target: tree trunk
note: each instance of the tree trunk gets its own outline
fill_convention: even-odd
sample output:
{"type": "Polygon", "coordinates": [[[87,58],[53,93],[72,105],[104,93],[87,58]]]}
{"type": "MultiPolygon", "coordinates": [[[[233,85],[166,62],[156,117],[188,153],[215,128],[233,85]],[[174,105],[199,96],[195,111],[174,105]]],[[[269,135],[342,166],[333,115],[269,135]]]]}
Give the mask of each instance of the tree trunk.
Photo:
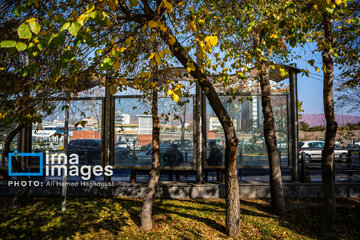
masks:
{"type": "MultiPolygon", "coordinates": [[[[268,157],[270,174],[270,181],[271,203],[273,211],[278,214],[283,214],[285,211],[285,204],[282,181],[282,177],[278,152],[277,147],[274,118],[271,102],[271,89],[269,77],[269,68],[266,61],[260,60],[258,62],[260,70],[260,75],[259,73],[261,91],[262,107],[263,116],[264,118],[263,123],[265,143],[266,143],[268,157]]],[[[260,35],[256,34],[254,38],[254,44],[255,48],[260,46],[260,35]]]]}
{"type": "MultiPolygon", "coordinates": [[[[4,145],[3,154],[6,158],[10,152],[10,146],[13,139],[17,134],[19,134],[24,127],[24,125],[20,124],[13,130],[9,133],[6,139],[4,145]]],[[[12,203],[13,207],[17,207],[21,205],[23,199],[27,194],[30,190],[30,188],[27,183],[25,187],[20,187],[19,191],[15,194],[14,198],[12,203]]],[[[17,159],[14,157],[12,160],[12,167],[15,172],[24,172],[24,171],[21,166],[17,159]]],[[[29,178],[26,176],[18,176],[19,181],[29,181],[29,178]]]]}
{"type": "Polygon", "coordinates": [[[240,233],[240,201],[239,190],[238,175],[236,161],[238,141],[233,123],[230,117],[223,106],[215,90],[205,74],[201,71],[199,67],[189,55],[175,37],[175,42],[169,42],[169,36],[174,36],[168,28],[165,32],[160,31],[161,38],[168,46],[173,54],[185,68],[190,64],[194,66],[194,70],[190,72],[191,76],[199,83],[199,85],[204,92],[211,106],[219,120],[224,130],[226,140],[225,159],[225,168],[226,202],[227,206],[226,223],[226,232],[229,237],[237,237],[240,233]]]}
{"type": "Polygon", "coordinates": [[[277,148],[276,135],[275,130],[274,119],[271,102],[271,92],[269,78],[269,71],[268,67],[266,63],[262,63],[262,69],[263,73],[260,74],[261,95],[262,103],[262,110],[264,119],[263,123],[265,143],[266,143],[268,157],[269,163],[270,177],[270,181],[271,203],[273,211],[279,214],[283,214],[285,211],[285,204],[282,181],[282,177],[280,165],[280,161],[277,148]]]}
{"type": "Polygon", "coordinates": [[[158,114],[158,97],[157,80],[155,77],[153,81],[157,84],[153,90],[152,107],[153,128],[152,139],[152,168],[150,172],[150,177],[148,187],[146,191],[146,195],[143,204],[141,218],[141,229],[144,231],[149,231],[153,228],[152,219],[152,213],[153,203],[156,191],[156,187],[158,183],[160,172],[159,173],[160,161],[160,149],[159,144],[160,140],[160,126],[158,114]]]}
{"type": "Polygon", "coordinates": [[[324,205],[323,210],[322,232],[324,236],[332,236],[336,212],[336,198],[334,184],[334,156],[335,138],[338,124],[335,119],[333,96],[333,79],[334,75],[333,70],[333,57],[330,50],[334,42],[332,34],[332,30],[333,26],[332,21],[324,12],[323,20],[325,41],[329,45],[322,50],[322,55],[324,70],[324,77],[323,94],[324,110],[326,122],[325,144],[322,156],[322,171],[323,201],[324,205]]]}

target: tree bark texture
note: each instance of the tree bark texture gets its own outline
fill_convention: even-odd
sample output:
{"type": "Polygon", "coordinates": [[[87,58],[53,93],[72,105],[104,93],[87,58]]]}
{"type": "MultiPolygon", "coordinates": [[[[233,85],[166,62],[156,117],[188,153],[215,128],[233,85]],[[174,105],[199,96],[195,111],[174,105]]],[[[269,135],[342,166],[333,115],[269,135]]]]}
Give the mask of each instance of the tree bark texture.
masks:
{"type": "Polygon", "coordinates": [[[334,76],[333,67],[333,56],[330,50],[334,42],[332,31],[333,26],[332,21],[325,12],[323,18],[323,22],[325,42],[326,45],[322,52],[322,57],[324,69],[323,98],[325,118],[326,120],[325,146],[322,155],[322,161],[321,165],[322,169],[323,202],[323,209],[322,232],[324,236],[332,236],[336,212],[336,198],[334,184],[334,158],[335,138],[338,125],[335,118],[333,95],[333,80],[334,76]]]}
{"type": "MultiPolygon", "coordinates": [[[[6,139],[4,144],[3,155],[7,157],[10,152],[10,146],[13,139],[17,134],[19,134],[24,127],[24,125],[20,124],[13,130],[9,133],[6,139]]],[[[17,207],[21,205],[23,198],[27,195],[30,190],[30,188],[27,184],[25,187],[20,187],[20,188],[16,193],[13,199],[12,203],[13,207],[17,207]]],[[[24,172],[18,160],[14,157],[12,160],[12,165],[13,171],[18,172],[24,172]]],[[[29,178],[26,176],[18,176],[19,181],[29,181],[29,178]]]]}
{"type": "MultiPolygon", "coordinates": [[[[226,176],[225,178],[227,212],[226,217],[226,232],[229,237],[237,237],[240,233],[240,201],[239,190],[238,175],[236,161],[238,139],[236,136],[235,128],[230,117],[224,108],[215,90],[205,74],[201,70],[194,60],[190,57],[188,53],[179,42],[164,21],[166,27],[166,31],[159,31],[161,39],[169,48],[172,53],[185,68],[187,68],[188,64],[194,66],[194,70],[190,71],[190,75],[197,81],[199,85],[206,95],[209,102],[220,122],[224,130],[226,140],[225,165],[226,176]]],[[[155,13],[151,8],[148,1],[142,0],[146,14],[157,20],[165,20],[164,8],[159,13],[155,13]]]]}
{"type": "Polygon", "coordinates": [[[150,175],[149,183],[146,191],[146,195],[143,204],[141,218],[141,229],[144,231],[149,231],[153,228],[152,219],[152,214],[153,204],[160,173],[159,169],[160,165],[160,149],[159,145],[160,141],[160,124],[158,114],[158,98],[157,79],[154,79],[156,86],[153,90],[152,105],[153,132],[152,137],[152,167],[149,175],[150,175]]]}
{"type": "MultiPolygon", "coordinates": [[[[260,80],[261,94],[262,104],[264,136],[267,149],[269,165],[270,178],[271,205],[274,212],[278,214],[283,214],[285,211],[285,204],[280,163],[277,147],[275,128],[274,120],[274,116],[271,103],[271,89],[269,75],[269,69],[268,65],[266,61],[261,60],[257,63],[259,64],[260,72],[259,76],[260,80]]],[[[260,37],[257,33],[254,38],[254,47],[260,47],[260,37]]]]}
{"type": "Polygon", "coordinates": [[[160,32],[160,33],[163,40],[168,46],[173,54],[181,63],[185,68],[190,64],[196,68],[190,72],[191,76],[198,81],[199,85],[204,92],[211,106],[219,120],[224,130],[226,142],[225,157],[225,168],[226,176],[225,174],[226,196],[227,211],[226,218],[226,232],[229,237],[237,237],[240,233],[240,203],[239,188],[237,167],[236,162],[238,139],[236,136],[235,128],[231,119],[221,102],[219,97],[206,75],[201,71],[199,67],[189,55],[177,40],[172,44],[169,39],[172,34],[168,27],[166,32],[160,32]]]}

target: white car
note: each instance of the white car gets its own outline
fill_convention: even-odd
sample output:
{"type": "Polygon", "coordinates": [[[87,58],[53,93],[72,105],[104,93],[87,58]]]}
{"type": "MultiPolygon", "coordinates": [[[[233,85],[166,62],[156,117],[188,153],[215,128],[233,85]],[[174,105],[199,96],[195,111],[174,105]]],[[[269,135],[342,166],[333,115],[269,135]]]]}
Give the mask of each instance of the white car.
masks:
{"type": "MultiPolygon", "coordinates": [[[[305,158],[306,162],[310,162],[313,158],[317,159],[321,159],[322,151],[324,148],[325,142],[323,141],[300,141],[298,147],[300,155],[303,151],[305,154],[305,158]]],[[[347,162],[348,160],[348,150],[344,149],[335,148],[334,152],[335,156],[335,158],[340,160],[342,162],[347,162]]]]}

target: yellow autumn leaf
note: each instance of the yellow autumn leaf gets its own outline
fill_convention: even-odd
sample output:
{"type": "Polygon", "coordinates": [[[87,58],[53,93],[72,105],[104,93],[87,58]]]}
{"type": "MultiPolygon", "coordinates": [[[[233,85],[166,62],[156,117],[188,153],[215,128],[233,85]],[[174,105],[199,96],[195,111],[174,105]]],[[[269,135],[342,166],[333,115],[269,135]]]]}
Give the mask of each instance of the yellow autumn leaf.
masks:
{"type": "Polygon", "coordinates": [[[209,44],[214,47],[215,46],[217,45],[218,41],[218,37],[216,36],[208,36],[205,38],[205,42],[209,44]]]}
{"type": "Polygon", "coordinates": [[[125,41],[126,44],[129,45],[130,45],[132,40],[134,40],[134,38],[132,37],[128,37],[125,41]]]}
{"type": "Polygon", "coordinates": [[[172,99],[176,102],[180,101],[179,100],[179,96],[175,94],[172,94],[172,99]]]}
{"type": "Polygon", "coordinates": [[[206,58],[206,52],[204,50],[200,50],[199,53],[199,58],[203,59],[206,58]]]}
{"type": "Polygon", "coordinates": [[[153,59],[155,57],[156,53],[152,53],[149,57],[149,60],[153,59]]]}
{"type": "Polygon", "coordinates": [[[208,43],[207,43],[204,49],[206,51],[210,53],[212,52],[212,49],[210,44],[208,43]]]}
{"type": "Polygon", "coordinates": [[[192,12],[193,12],[194,8],[195,7],[189,7],[189,11],[192,12]]]}
{"type": "Polygon", "coordinates": [[[109,89],[110,90],[110,94],[113,95],[115,95],[117,91],[117,88],[113,85],[111,85],[109,89]]]}
{"type": "Polygon", "coordinates": [[[148,22],[148,26],[152,28],[154,28],[158,27],[159,23],[158,25],[158,22],[151,20],[148,22]]]}
{"type": "Polygon", "coordinates": [[[272,39],[277,39],[279,37],[275,34],[271,34],[270,37],[272,39]]]}
{"type": "Polygon", "coordinates": [[[159,55],[157,53],[155,56],[155,60],[158,65],[162,64],[161,63],[161,59],[159,55]]]}
{"type": "Polygon", "coordinates": [[[174,92],[172,90],[168,90],[167,93],[169,96],[173,95],[174,92]]]}
{"type": "Polygon", "coordinates": [[[120,50],[120,53],[124,52],[126,49],[126,47],[122,47],[120,50]]]}
{"type": "Polygon", "coordinates": [[[166,8],[170,11],[172,11],[173,7],[171,3],[170,4],[167,0],[163,0],[164,6],[166,8]]]}
{"type": "Polygon", "coordinates": [[[191,22],[190,25],[194,33],[197,32],[197,28],[194,22],[191,22]]]}
{"type": "Polygon", "coordinates": [[[109,2],[108,0],[108,5],[112,11],[115,11],[118,3],[118,0],[110,0],[109,2]]]}
{"type": "Polygon", "coordinates": [[[203,41],[199,40],[198,42],[199,44],[199,46],[202,50],[205,45],[203,41]]]}
{"type": "Polygon", "coordinates": [[[84,22],[87,16],[86,14],[81,14],[77,19],[77,20],[80,24],[82,27],[84,24],[84,22]]]}
{"type": "Polygon", "coordinates": [[[202,19],[200,19],[198,20],[199,24],[204,24],[206,22],[202,19]]]}
{"type": "Polygon", "coordinates": [[[170,45],[173,45],[176,41],[175,37],[171,34],[169,36],[169,41],[170,45]]]}
{"type": "Polygon", "coordinates": [[[166,26],[163,24],[160,25],[160,30],[164,32],[167,30],[166,26]]]}
{"type": "Polygon", "coordinates": [[[122,85],[126,85],[127,83],[127,81],[123,76],[120,81],[122,85]]]}
{"type": "Polygon", "coordinates": [[[114,68],[115,70],[119,70],[120,66],[120,62],[118,59],[114,64],[114,68]]]}
{"type": "Polygon", "coordinates": [[[38,20],[35,18],[31,18],[25,21],[28,23],[29,23],[33,22],[38,20]]]}
{"type": "Polygon", "coordinates": [[[341,5],[342,1],[343,0],[335,0],[335,4],[337,5],[341,5]]]}
{"type": "Polygon", "coordinates": [[[155,40],[155,36],[156,35],[152,34],[151,33],[150,42],[154,42],[155,40]]]}

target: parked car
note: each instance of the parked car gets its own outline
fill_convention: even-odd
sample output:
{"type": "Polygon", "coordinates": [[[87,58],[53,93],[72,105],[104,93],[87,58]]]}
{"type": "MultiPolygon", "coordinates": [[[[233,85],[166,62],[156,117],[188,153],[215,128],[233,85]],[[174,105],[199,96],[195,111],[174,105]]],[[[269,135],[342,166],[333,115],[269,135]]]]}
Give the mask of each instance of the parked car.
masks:
{"type": "Polygon", "coordinates": [[[145,145],[144,145],[140,147],[140,149],[141,151],[145,151],[149,149],[152,145],[152,143],[150,143],[145,145]]]}
{"type": "Polygon", "coordinates": [[[126,148],[115,146],[114,153],[114,158],[115,162],[117,160],[123,160],[129,158],[129,152],[130,152],[128,148],[126,148]]]}
{"type": "Polygon", "coordinates": [[[96,160],[99,161],[101,160],[101,140],[93,139],[76,139],[78,140],[73,140],[69,142],[68,147],[68,153],[69,155],[73,153],[77,154],[78,155],[81,162],[86,162],[84,163],[90,164],[91,162],[96,160]]]}
{"type": "Polygon", "coordinates": [[[216,145],[220,148],[225,148],[225,141],[220,139],[208,139],[207,142],[207,148],[209,148],[209,146],[210,142],[211,142],[215,141],[216,145]]]}
{"type": "Polygon", "coordinates": [[[115,144],[116,147],[128,148],[129,149],[134,149],[135,145],[135,141],[131,139],[127,140],[129,141],[120,141],[116,143],[115,144]]]}
{"type": "MultiPolygon", "coordinates": [[[[152,147],[147,150],[142,152],[137,153],[136,156],[139,161],[150,161],[151,163],[152,157],[152,147]]],[[[172,150],[172,144],[160,144],[160,161],[162,166],[164,166],[165,162],[164,161],[164,156],[167,152],[172,150]]],[[[188,159],[192,159],[193,157],[192,153],[186,152],[179,148],[179,150],[183,157],[185,163],[187,160],[188,159]]]]}
{"type": "Polygon", "coordinates": [[[182,140],[176,140],[171,143],[173,144],[177,144],[179,147],[180,148],[183,150],[191,150],[193,149],[193,145],[191,140],[185,139],[184,140],[184,147],[182,147],[182,140]]]}
{"type": "Polygon", "coordinates": [[[277,143],[277,147],[280,148],[287,148],[288,146],[288,142],[284,140],[278,140],[277,143]]]}
{"type": "MultiPolygon", "coordinates": [[[[81,162],[84,162],[88,164],[93,163],[93,161],[97,161],[97,163],[99,163],[101,159],[101,140],[95,139],[78,139],[76,140],[72,140],[68,145],[68,154],[76,153],[79,157],[81,162]]],[[[117,160],[121,160],[125,159],[129,157],[129,150],[128,148],[120,147],[115,145],[114,152],[114,159],[117,160]]]]}
{"type": "MultiPolygon", "coordinates": [[[[324,149],[325,143],[324,141],[300,141],[298,145],[299,152],[300,154],[304,152],[305,154],[305,158],[306,162],[310,162],[315,158],[321,158],[322,150],[324,149]]],[[[342,162],[347,162],[348,160],[348,150],[336,147],[334,151],[335,158],[340,160],[342,162]]]]}

